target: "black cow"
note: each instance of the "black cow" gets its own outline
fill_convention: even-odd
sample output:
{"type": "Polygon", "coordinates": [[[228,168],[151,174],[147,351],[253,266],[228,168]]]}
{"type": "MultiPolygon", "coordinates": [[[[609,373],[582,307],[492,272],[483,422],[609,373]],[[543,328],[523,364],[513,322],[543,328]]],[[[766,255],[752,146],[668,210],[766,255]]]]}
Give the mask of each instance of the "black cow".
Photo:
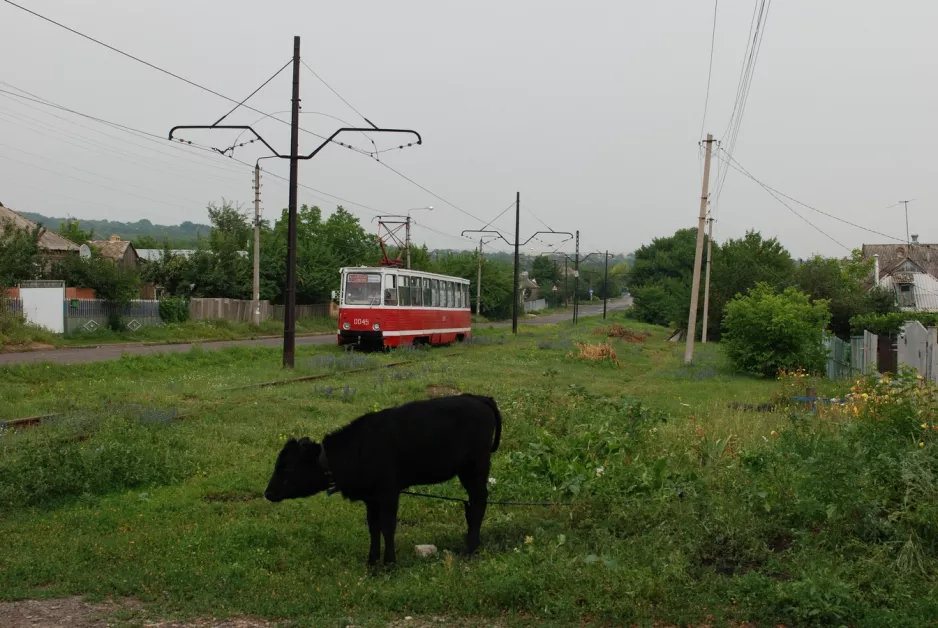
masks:
{"type": "Polygon", "coordinates": [[[324,491],[339,492],[348,500],[365,502],[371,540],[368,562],[373,565],[379,560],[381,533],[385,540],[384,563],[392,563],[396,560],[394,539],[400,491],[415,485],[442,483],[457,475],[469,498],[465,511],[468,528],[467,553],[473,554],[480,543],[480,530],[486,507],[491,455],[499,446],[502,419],[496,402],[490,397],[465,394],[415,402],[363,415],[342,428],[325,436],[321,445],[306,438],[290,439],[281,450],[264,496],[271,502],[311,496],[324,491]]]}

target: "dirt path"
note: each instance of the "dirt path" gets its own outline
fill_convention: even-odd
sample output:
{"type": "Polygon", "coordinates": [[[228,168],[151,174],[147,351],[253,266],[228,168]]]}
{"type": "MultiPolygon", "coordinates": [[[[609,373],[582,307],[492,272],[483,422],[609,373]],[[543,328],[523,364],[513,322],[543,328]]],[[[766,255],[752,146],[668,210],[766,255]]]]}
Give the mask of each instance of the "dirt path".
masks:
{"type": "MultiPolygon", "coordinates": [[[[4,628],[208,628],[275,628],[275,622],[252,617],[240,617],[224,620],[206,618],[181,622],[169,620],[149,619],[143,605],[132,599],[92,604],[84,602],[80,596],[11,602],[0,602],[0,625],[4,628]]],[[[428,617],[415,617],[407,616],[387,624],[388,628],[465,628],[481,626],[499,628],[501,623],[468,618],[428,617]]],[[[355,628],[355,623],[350,623],[347,628],[355,628]]]]}
{"type": "MultiPolygon", "coordinates": [[[[16,353],[0,354],[0,366],[46,362],[61,364],[73,364],[117,360],[124,354],[137,355],[145,355],[186,352],[197,346],[204,350],[214,350],[235,347],[282,347],[282,338],[266,338],[264,339],[220,341],[159,345],[125,344],[106,345],[90,348],[60,349],[16,353]]],[[[572,308],[560,312],[531,319],[522,319],[518,323],[525,326],[536,326],[556,323],[572,318],[572,308]]],[[[333,334],[296,337],[296,346],[320,344],[334,344],[336,340],[333,334]]],[[[580,316],[593,316],[602,314],[602,302],[580,305],[580,316]]],[[[627,297],[608,302],[606,311],[611,312],[628,308],[631,304],[631,298],[627,297]]],[[[510,327],[510,321],[490,324],[495,328],[510,327]]]]}

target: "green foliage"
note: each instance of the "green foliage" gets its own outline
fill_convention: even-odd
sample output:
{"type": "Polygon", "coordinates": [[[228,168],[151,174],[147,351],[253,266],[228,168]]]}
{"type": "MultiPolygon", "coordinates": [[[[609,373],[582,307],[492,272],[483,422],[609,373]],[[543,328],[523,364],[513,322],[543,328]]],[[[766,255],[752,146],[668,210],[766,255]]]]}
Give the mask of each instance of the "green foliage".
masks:
{"type": "Polygon", "coordinates": [[[25,217],[34,222],[49,225],[61,224],[71,221],[75,223],[77,228],[87,233],[96,233],[106,237],[117,234],[122,240],[131,240],[136,248],[159,248],[158,244],[154,246],[143,246],[167,239],[173,244],[173,248],[193,248],[200,237],[206,237],[211,230],[210,226],[186,221],[178,225],[156,225],[145,219],[134,222],[84,219],[73,219],[61,217],[47,217],[37,213],[19,212],[25,217]],[[151,241],[140,242],[140,238],[151,237],[151,241]]]}
{"type": "Polygon", "coordinates": [[[549,290],[553,285],[561,276],[561,272],[554,260],[543,255],[539,255],[533,261],[529,275],[534,280],[544,289],[549,290]]]}
{"type": "Polygon", "coordinates": [[[191,472],[191,460],[188,455],[186,442],[168,426],[141,424],[139,420],[118,416],[109,416],[99,421],[75,415],[41,431],[27,432],[0,439],[0,502],[5,508],[45,505],[59,499],[179,481],[191,472]]]}
{"type": "MultiPolygon", "coordinates": [[[[415,626],[436,615],[447,625],[529,625],[535,616],[545,625],[655,625],[922,626],[938,615],[935,587],[938,565],[938,439],[935,391],[907,374],[895,382],[859,386],[846,406],[827,404],[816,413],[728,410],[726,400],[763,401],[779,386],[773,380],[740,376],[721,369],[707,379],[675,378],[683,349],[664,342],[664,328],[640,346],[615,340],[623,368],[613,371],[573,362],[555,370],[564,349],[538,349],[539,342],[585,340],[597,322],[585,318],[578,324],[526,329],[518,338],[499,330],[480,330],[488,346],[462,345],[456,361],[420,354],[409,374],[377,380],[372,373],[347,374],[334,382],[359,389],[351,399],[311,398],[309,385],[233,391],[227,387],[283,377],[278,348],[140,357],[78,367],[31,365],[2,371],[0,412],[10,417],[41,413],[35,404],[72,397],[95,404],[104,395],[185,403],[193,414],[142,439],[154,452],[139,450],[144,470],[167,449],[161,438],[174,433],[182,466],[135,488],[84,492],[79,481],[37,507],[1,502],[0,534],[11,551],[0,554],[0,590],[22,600],[62,593],[116,598],[138,591],[152,621],[156,612],[180,621],[225,610],[225,616],[251,616],[312,626],[384,626],[412,615],[415,626]],[[427,396],[427,386],[447,384],[496,397],[507,426],[490,471],[489,500],[553,502],[555,507],[526,508],[490,503],[482,530],[482,551],[470,561],[459,556],[466,524],[461,504],[402,495],[398,529],[399,565],[393,573],[368,574],[363,564],[368,542],[361,504],[322,495],[295,503],[269,504],[261,495],[277,453],[287,436],[320,436],[364,412],[427,396]],[[403,549],[434,542],[441,552],[424,560],[403,549]]],[[[27,478],[17,459],[27,445],[47,449],[52,428],[0,436],[0,481],[27,478]]],[[[340,359],[335,347],[298,347],[297,369],[313,374],[311,357],[340,359]]],[[[423,491],[461,499],[466,494],[456,480],[423,491]]],[[[114,451],[94,434],[86,444],[114,451]]],[[[63,459],[70,478],[77,467],[68,453],[63,459]]],[[[709,343],[705,357],[718,359],[719,347],[709,343]]],[[[35,467],[50,467],[37,452],[35,467]]]]}
{"type": "Polygon", "coordinates": [[[77,220],[69,219],[60,223],[60,227],[58,233],[65,238],[79,246],[89,241],[94,240],[94,229],[86,230],[81,229],[77,220]]]}
{"type": "Polygon", "coordinates": [[[17,227],[12,221],[5,220],[0,227],[0,287],[11,287],[22,281],[38,278],[43,271],[44,257],[39,242],[44,230],[41,226],[31,229],[17,227]]]}
{"type": "Polygon", "coordinates": [[[822,333],[830,318],[826,300],[818,300],[812,303],[807,295],[790,286],[778,294],[770,284],[760,283],[745,296],[739,296],[726,305],[723,341],[727,356],[740,371],[771,376],[781,370],[793,370],[803,368],[810,372],[822,371],[827,357],[822,344],[822,333]]]}
{"type": "MultiPolygon", "coordinates": [[[[794,263],[788,251],[780,244],[776,238],[764,239],[759,232],[748,230],[743,238],[727,240],[718,246],[713,246],[713,262],[711,272],[710,310],[708,320],[708,334],[710,338],[719,339],[722,332],[724,311],[727,303],[738,295],[744,295],[758,283],[764,282],[779,290],[791,284],[794,263]]],[[[702,326],[702,315],[697,318],[702,326]]],[[[684,313],[689,306],[689,302],[685,307],[684,313]]]]}
{"type": "Polygon", "coordinates": [[[140,275],[134,270],[125,268],[110,260],[102,258],[93,250],[92,256],[86,259],[75,256],[65,257],[55,263],[52,272],[53,276],[64,281],[71,286],[91,288],[95,291],[97,298],[103,300],[108,308],[109,314],[108,326],[116,330],[121,328],[121,311],[139,296],[140,275]]]}
{"type": "Polygon", "coordinates": [[[896,311],[895,296],[882,288],[867,289],[866,282],[872,270],[873,262],[869,260],[863,261],[859,250],[855,250],[849,260],[841,260],[816,256],[804,262],[797,267],[795,274],[795,280],[799,288],[810,295],[812,300],[823,299],[829,301],[831,313],[830,330],[841,339],[848,339],[851,333],[851,320],[856,317],[872,314],[881,315],[896,311]]]}
{"type": "Polygon", "coordinates": [[[697,233],[697,229],[680,229],[671,237],[653,239],[651,244],[643,246],[635,252],[635,260],[629,273],[630,290],[634,299],[634,315],[637,320],[658,325],[680,325],[680,320],[686,320],[690,301],[690,286],[692,282],[697,233]]]}
{"type": "Polygon", "coordinates": [[[166,298],[159,301],[159,314],[164,323],[181,323],[186,322],[189,318],[189,309],[188,302],[184,299],[176,297],[166,298]]]}
{"type": "Polygon", "coordinates": [[[853,335],[860,335],[865,331],[877,334],[897,334],[906,322],[917,321],[926,327],[938,326],[938,313],[920,312],[893,312],[888,314],[865,314],[852,317],[849,322],[853,335]]]}

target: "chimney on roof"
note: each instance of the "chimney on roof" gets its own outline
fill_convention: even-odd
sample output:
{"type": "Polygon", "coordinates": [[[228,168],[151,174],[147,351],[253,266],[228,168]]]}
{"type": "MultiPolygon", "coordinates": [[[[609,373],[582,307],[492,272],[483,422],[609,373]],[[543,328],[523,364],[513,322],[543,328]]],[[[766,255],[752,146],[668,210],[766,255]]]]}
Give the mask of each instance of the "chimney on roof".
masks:
{"type": "Polygon", "coordinates": [[[115,242],[120,241],[120,237],[117,235],[111,235],[110,237],[110,241],[113,242],[115,242]]]}
{"type": "Polygon", "coordinates": [[[918,243],[918,234],[912,234],[911,237],[911,243],[916,244],[918,243]]]}
{"type": "Polygon", "coordinates": [[[873,257],[874,259],[874,285],[879,285],[880,281],[880,276],[879,255],[875,253],[873,257]]]}

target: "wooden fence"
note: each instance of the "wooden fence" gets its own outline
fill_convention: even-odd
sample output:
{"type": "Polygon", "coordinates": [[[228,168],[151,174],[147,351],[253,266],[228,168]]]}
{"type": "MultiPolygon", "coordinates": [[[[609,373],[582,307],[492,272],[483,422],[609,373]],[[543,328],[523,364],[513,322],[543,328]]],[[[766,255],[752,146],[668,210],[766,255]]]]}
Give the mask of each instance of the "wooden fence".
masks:
{"type": "MultiPolygon", "coordinates": [[[[191,320],[196,321],[222,319],[234,322],[253,322],[252,301],[223,298],[192,298],[189,304],[189,315],[191,320]]],[[[260,301],[260,316],[262,322],[271,319],[271,307],[269,301],[260,301]]]]}
{"type": "MultiPolygon", "coordinates": [[[[312,305],[295,305],[296,319],[313,318],[325,318],[330,316],[330,308],[329,304],[316,304],[312,305]]],[[[285,306],[281,305],[271,305],[272,319],[279,321],[284,321],[284,314],[285,306]]]]}

